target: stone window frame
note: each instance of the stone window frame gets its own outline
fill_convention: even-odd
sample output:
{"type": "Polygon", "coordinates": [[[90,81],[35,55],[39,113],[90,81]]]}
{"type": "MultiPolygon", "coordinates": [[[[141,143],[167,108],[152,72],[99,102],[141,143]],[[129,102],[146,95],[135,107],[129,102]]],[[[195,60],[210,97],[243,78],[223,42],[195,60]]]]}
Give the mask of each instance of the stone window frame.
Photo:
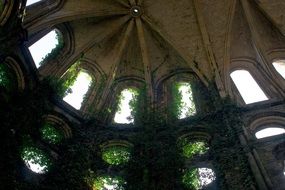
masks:
{"type": "Polygon", "coordinates": [[[271,115],[266,115],[268,116],[263,116],[256,118],[252,121],[250,122],[249,127],[251,138],[252,139],[255,141],[270,141],[274,138],[285,136],[285,134],[281,134],[267,137],[259,139],[257,139],[255,135],[257,132],[267,128],[271,128],[272,127],[277,128],[281,128],[285,129],[285,117],[281,116],[271,115]]]}
{"type": "Polygon", "coordinates": [[[272,102],[279,99],[282,99],[282,97],[275,88],[271,85],[270,81],[268,81],[263,77],[267,74],[260,69],[257,68],[261,68],[255,60],[247,59],[236,59],[231,61],[231,68],[229,72],[229,75],[233,72],[237,70],[243,70],[248,71],[259,86],[266,96],[267,96],[268,100],[247,104],[244,101],[237,88],[236,87],[234,82],[230,76],[231,86],[231,93],[230,93],[233,99],[241,106],[250,107],[259,104],[265,104],[269,102],[272,102]]]}

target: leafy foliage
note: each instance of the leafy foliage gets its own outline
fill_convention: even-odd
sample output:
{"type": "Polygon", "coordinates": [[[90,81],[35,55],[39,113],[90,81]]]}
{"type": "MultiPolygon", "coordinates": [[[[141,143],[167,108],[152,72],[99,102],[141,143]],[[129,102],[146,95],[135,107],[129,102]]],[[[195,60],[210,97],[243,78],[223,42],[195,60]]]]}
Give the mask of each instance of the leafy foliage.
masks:
{"type": "Polygon", "coordinates": [[[53,125],[49,123],[45,123],[43,127],[40,130],[43,141],[44,140],[49,143],[53,144],[57,144],[61,142],[63,138],[63,134],[57,129],[53,125]]]}
{"type": "Polygon", "coordinates": [[[63,81],[63,87],[65,91],[64,95],[62,96],[65,96],[70,93],[72,93],[71,88],[70,88],[75,82],[80,72],[80,61],[78,61],[69,68],[61,80],[63,81]]]}
{"type": "Polygon", "coordinates": [[[187,169],[184,174],[183,178],[183,182],[186,187],[194,190],[203,189],[213,183],[213,182],[216,178],[215,174],[212,169],[208,168],[194,168],[190,169],[187,169]]]}
{"type": "Polygon", "coordinates": [[[121,118],[122,117],[126,116],[127,120],[131,123],[134,121],[134,117],[136,114],[136,110],[135,108],[137,103],[137,99],[139,94],[137,90],[132,88],[127,88],[129,89],[124,89],[120,94],[117,99],[118,104],[117,105],[117,110],[116,114],[119,114],[121,118]],[[127,98],[128,94],[131,94],[131,98],[128,102],[124,101],[127,98]],[[127,106],[129,106],[130,112],[131,113],[128,113],[125,111],[129,109],[125,107],[127,106]],[[128,103],[128,105],[123,104],[125,103],[128,103]],[[124,107],[126,108],[124,110],[123,107],[124,107]]]}
{"type": "Polygon", "coordinates": [[[196,110],[192,94],[191,86],[190,83],[176,83],[172,85],[172,111],[175,117],[177,117],[180,119],[190,116],[194,115],[196,112],[196,110]]]}
{"type": "Polygon", "coordinates": [[[103,150],[102,157],[102,159],[108,163],[109,164],[113,165],[117,165],[124,164],[128,162],[130,158],[130,152],[129,148],[121,146],[112,146],[114,147],[109,147],[103,150]]]}
{"type": "Polygon", "coordinates": [[[17,82],[15,80],[16,76],[14,76],[12,71],[8,66],[4,64],[0,64],[0,87],[2,87],[8,90],[8,91],[14,89],[15,89],[16,84],[17,82]]]}
{"type": "Polygon", "coordinates": [[[190,158],[191,158],[196,155],[200,155],[206,153],[209,148],[207,147],[205,142],[203,141],[190,142],[186,139],[183,139],[181,143],[183,154],[185,157],[190,158]]]}
{"type": "Polygon", "coordinates": [[[50,168],[52,164],[51,165],[51,161],[44,151],[34,146],[26,146],[28,147],[24,147],[21,154],[23,159],[27,165],[32,164],[37,165],[41,168],[40,169],[36,168],[32,168],[30,165],[30,169],[35,171],[36,172],[40,173],[44,173],[48,171],[50,168]]]}
{"type": "Polygon", "coordinates": [[[56,39],[58,42],[55,48],[43,58],[39,64],[41,66],[50,61],[54,59],[58,56],[60,52],[63,48],[64,46],[64,42],[62,34],[57,30],[55,30],[56,34],[56,39]]]}
{"type": "Polygon", "coordinates": [[[98,177],[94,182],[93,186],[93,190],[103,190],[107,189],[112,190],[123,190],[125,189],[124,186],[126,183],[121,177],[116,177],[104,176],[102,177],[98,177]]]}
{"type": "Polygon", "coordinates": [[[195,169],[186,170],[185,175],[184,173],[183,178],[182,180],[184,184],[187,188],[195,190],[200,189],[201,186],[200,185],[199,179],[198,170],[197,168],[193,168],[195,169]]]}

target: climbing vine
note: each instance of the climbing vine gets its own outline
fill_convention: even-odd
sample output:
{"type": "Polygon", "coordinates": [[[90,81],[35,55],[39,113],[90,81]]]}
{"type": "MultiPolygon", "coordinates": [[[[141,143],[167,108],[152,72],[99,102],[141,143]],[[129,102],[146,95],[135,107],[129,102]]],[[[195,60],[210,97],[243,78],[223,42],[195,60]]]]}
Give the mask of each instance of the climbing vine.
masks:
{"type": "Polygon", "coordinates": [[[63,135],[62,132],[57,129],[56,128],[56,127],[49,123],[45,123],[41,129],[40,130],[41,135],[43,140],[47,142],[52,144],[56,144],[60,143],[63,139],[63,135]]]}
{"type": "Polygon", "coordinates": [[[129,161],[130,157],[130,152],[129,148],[121,146],[115,146],[113,147],[109,147],[104,150],[103,151],[102,155],[102,159],[108,163],[108,164],[115,165],[125,164],[129,161]]]}
{"type": "Polygon", "coordinates": [[[56,47],[41,60],[39,64],[41,66],[50,61],[56,58],[60,53],[64,46],[64,42],[62,34],[57,30],[55,30],[56,34],[56,39],[58,43],[57,43],[56,47]]]}

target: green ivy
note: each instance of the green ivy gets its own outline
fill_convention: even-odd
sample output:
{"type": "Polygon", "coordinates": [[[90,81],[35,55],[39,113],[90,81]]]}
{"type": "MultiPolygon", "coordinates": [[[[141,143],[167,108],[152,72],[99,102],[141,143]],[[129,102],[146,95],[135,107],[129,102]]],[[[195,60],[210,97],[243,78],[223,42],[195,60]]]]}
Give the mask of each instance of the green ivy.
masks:
{"type": "Polygon", "coordinates": [[[190,189],[195,190],[196,190],[200,189],[201,185],[200,184],[198,170],[198,168],[193,168],[195,169],[190,169],[186,170],[183,176],[183,179],[182,180],[185,186],[190,189]]]}
{"type": "Polygon", "coordinates": [[[182,114],[182,110],[186,109],[186,116],[190,116],[195,114],[196,112],[196,110],[192,94],[191,85],[190,83],[174,83],[172,86],[172,98],[171,107],[170,105],[171,113],[169,114],[173,115],[174,118],[180,118],[182,114]],[[187,93],[190,94],[189,102],[192,102],[191,106],[189,107],[182,101],[183,95],[180,89],[182,88],[180,87],[185,87],[188,89],[187,93]]]}
{"type": "Polygon", "coordinates": [[[123,190],[125,189],[124,186],[126,183],[121,177],[117,177],[103,176],[104,177],[99,177],[95,180],[93,185],[93,189],[98,190],[104,190],[107,188],[104,186],[112,187],[112,190],[123,190]]]}
{"type": "Polygon", "coordinates": [[[36,164],[42,167],[42,171],[39,171],[39,173],[43,173],[47,172],[50,168],[52,164],[50,159],[45,152],[38,148],[34,146],[26,146],[28,147],[24,147],[21,154],[22,155],[22,159],[27,163],[28,162],[32,162],[30,163],[36,164]]]}
{"type": "Polygon", "coordinates": [[[56,39],[58,42],[55,48],[43,58],[39,64],[41,66],[50,61],[54,59],[58,56],[60,52],[63,48],[64,46],[64,42],[62,34],[57,30],[55,30],[56,34],[56,39]]]}
{"type": "Polygon", "coordinates": [[[181,145],[183,153],[184,156],[190,159],[194,157],[196,155],[200,155],[206,153],[209,149],[209,147],[207,147],[205,142],[202,141],[190,142],[186,139],[182,139],[184,140],[181,143],[181,145]]]}
{"type": "Polygon", "coordinates": [[[45,123],[43,127],[40,130],[43,141],[44,140],[49,143],[53,144],[57,144],[61,142],[63,138],[63,136],[62,132],[57,129],[56,128],[56,127],[49,123],[45,123]]]}
{"type": "Polygon", "coordinates": [[[70,87],[74,84],[80,72],[80,61],[78,61],[70,67],[67,71],[66,73],[61,80],[63,81],[63,87],[65,91],[64,96],[65,96],[70,93],[72,93],[72,91],[70,87]]]}
{"type": "Polygon", "coordinates": [[[9,91],[15,88],[17,82],[15,80],[16,76],[14,76],[12,71],[8,66],[4,64],[0,64],[0,87],[3,87],[9,91]]]}
{"type": "Polygon", "coordinates": [[[110,147],[104,150],[103,151],[102,155],[102,159],[108,163],[108,164],[115,165],[119,165],[124,164],[128,162],[130,158],[130,153],[129,148],[121,146],[113,146],[115,147],[110,147]]]}

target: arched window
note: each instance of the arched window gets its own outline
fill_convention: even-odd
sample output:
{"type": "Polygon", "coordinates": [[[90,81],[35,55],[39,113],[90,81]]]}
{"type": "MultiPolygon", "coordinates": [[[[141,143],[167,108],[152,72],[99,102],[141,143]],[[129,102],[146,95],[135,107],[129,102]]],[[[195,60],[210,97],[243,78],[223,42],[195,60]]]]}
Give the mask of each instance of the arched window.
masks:
{"type": "Polygon", "coordinates": [[[193,189],[197,190],[206,188],[209,185],[216,179],[216,176],[213,170],[209,168],[191,168],[193,169],[186,170],[186,171],[183,177],[183,182],[187,188],[193,189]]]}
{"type": "Polygon", "coordinates": [[[29,6],[30,5],[38,2],[42,0],[27,0],[26,6],[29,6]]]}
{"type": "Polygon", "coordinates": [[[16,80],[17,76],[15,75],[13,71],[8,65],[4,64],[0,64],[0,85],[1,89],[2,87],[9,91],[14,90],[12,89],[16,89],[17,85],[17,81],[16,80]]]}
{"type": "Polygon", "coordinates": [[[266,128],[259,131],[255,133],[256,138],[259,139],[268,137],[275,136],[280,134],[284,134],[285,133],[285,129],[284,128],[276,127],[268,127],[270,128],[266,128]]]}
{"type": "Polygon", "coordinates": [[[172,96],[173,94],[173,103],[175,104],[174,107],[176,107],[178,119],[182,119],[196,114],[196,109],[195,104],[193,100],[191,85],[190,83],[180,82],[182,83],[178,83],[174,84],[173,89],[172,96]]]}
{"type": "Polygon", "coordinates": [[[51,166],[51,161],[50,159],[45,152],[40,149],[33,146],[26,146],[28,147],[24,147],[21,154],[23,160],[28,168],[32,171],[36,173],[41,174],[48,172],[48,171],[51,166]]]}
{"type": "Polygon", "coordinates": [[[83,70],[78,71],[76,74],[74,79],[73,77],[71,82],[68,78],[66,84],[68,85],[68,89],[64,98],[62,99],[65,101],[75,108],[79,110],[80,109],[85,96],[89,89],[91,84],[92,84],[92,78],[88,73],[83,70]]]}
{"type": "Polygon", "coordinates": [[[138,91],[132,88],[129,88],[122,91],[119,97],[119,102],[117,111],[114,118],[115,123],[128,124],[133,123],[134,121],[134,105],[135,105],[137,101],[138,91]]]}
{"type": "Polygon", "coordinates": [[[187,158],[192,158],[197,155],[201,155],[206,153],[209,149],[209,148],[206,142],[204,141],[190,141],[187,139],[182,139],[180,143],[182,143],[181,144],[183,155],[184,156],[187,158]]]}
{"type": "Polygon", "coordinates": [[[257,83],[249,72],[245,70],[237,70],[233,72],[230,75],[236,86],[245,103],[248,104],[263,101],[268,100],[268,98],[257,83]]]}
{"type": "Polygon", "coordinates": [[[49,123],[45,123],[41,129],[40,130],[41,135],[43,140],[47,142],[48,143],[53,144],[57,144],[61,142],[63,140],[64,136],[62,132],[53,124],[49,123]]]}
{"type": "Polygon", "coordinates": [[[273,62],[273,65],[277,72],[285,79],[285,60],[280,60],[273,62]]]}
{"type": "Polygon", "coordinates": [[[111,165],[119,165],[124,164],[128,162],[130,158],[130,151],[128,147],[122,146],[112,146],[104,149],[102,153],[102,159],[106,162],[111,165]]]}
{"type": "Polygon", "coordinates": [[[120,177],[103,176],[96,178],[93,185],[93,189],[100,190],[123,190],[126,188],[122,187],[126,184],[125,180],[124,180],[120,177]]]}
{"type": "Polygon", "coordinates": [[[63,40],[62,35],[57,29],[53,30],[47,34],[35,43],[30,46],[29,49],[34,60],[36,67],[38,68],[43,64],[49,60],[54,58],[59,52],[57,52],[63,48],[63,40]]]}

